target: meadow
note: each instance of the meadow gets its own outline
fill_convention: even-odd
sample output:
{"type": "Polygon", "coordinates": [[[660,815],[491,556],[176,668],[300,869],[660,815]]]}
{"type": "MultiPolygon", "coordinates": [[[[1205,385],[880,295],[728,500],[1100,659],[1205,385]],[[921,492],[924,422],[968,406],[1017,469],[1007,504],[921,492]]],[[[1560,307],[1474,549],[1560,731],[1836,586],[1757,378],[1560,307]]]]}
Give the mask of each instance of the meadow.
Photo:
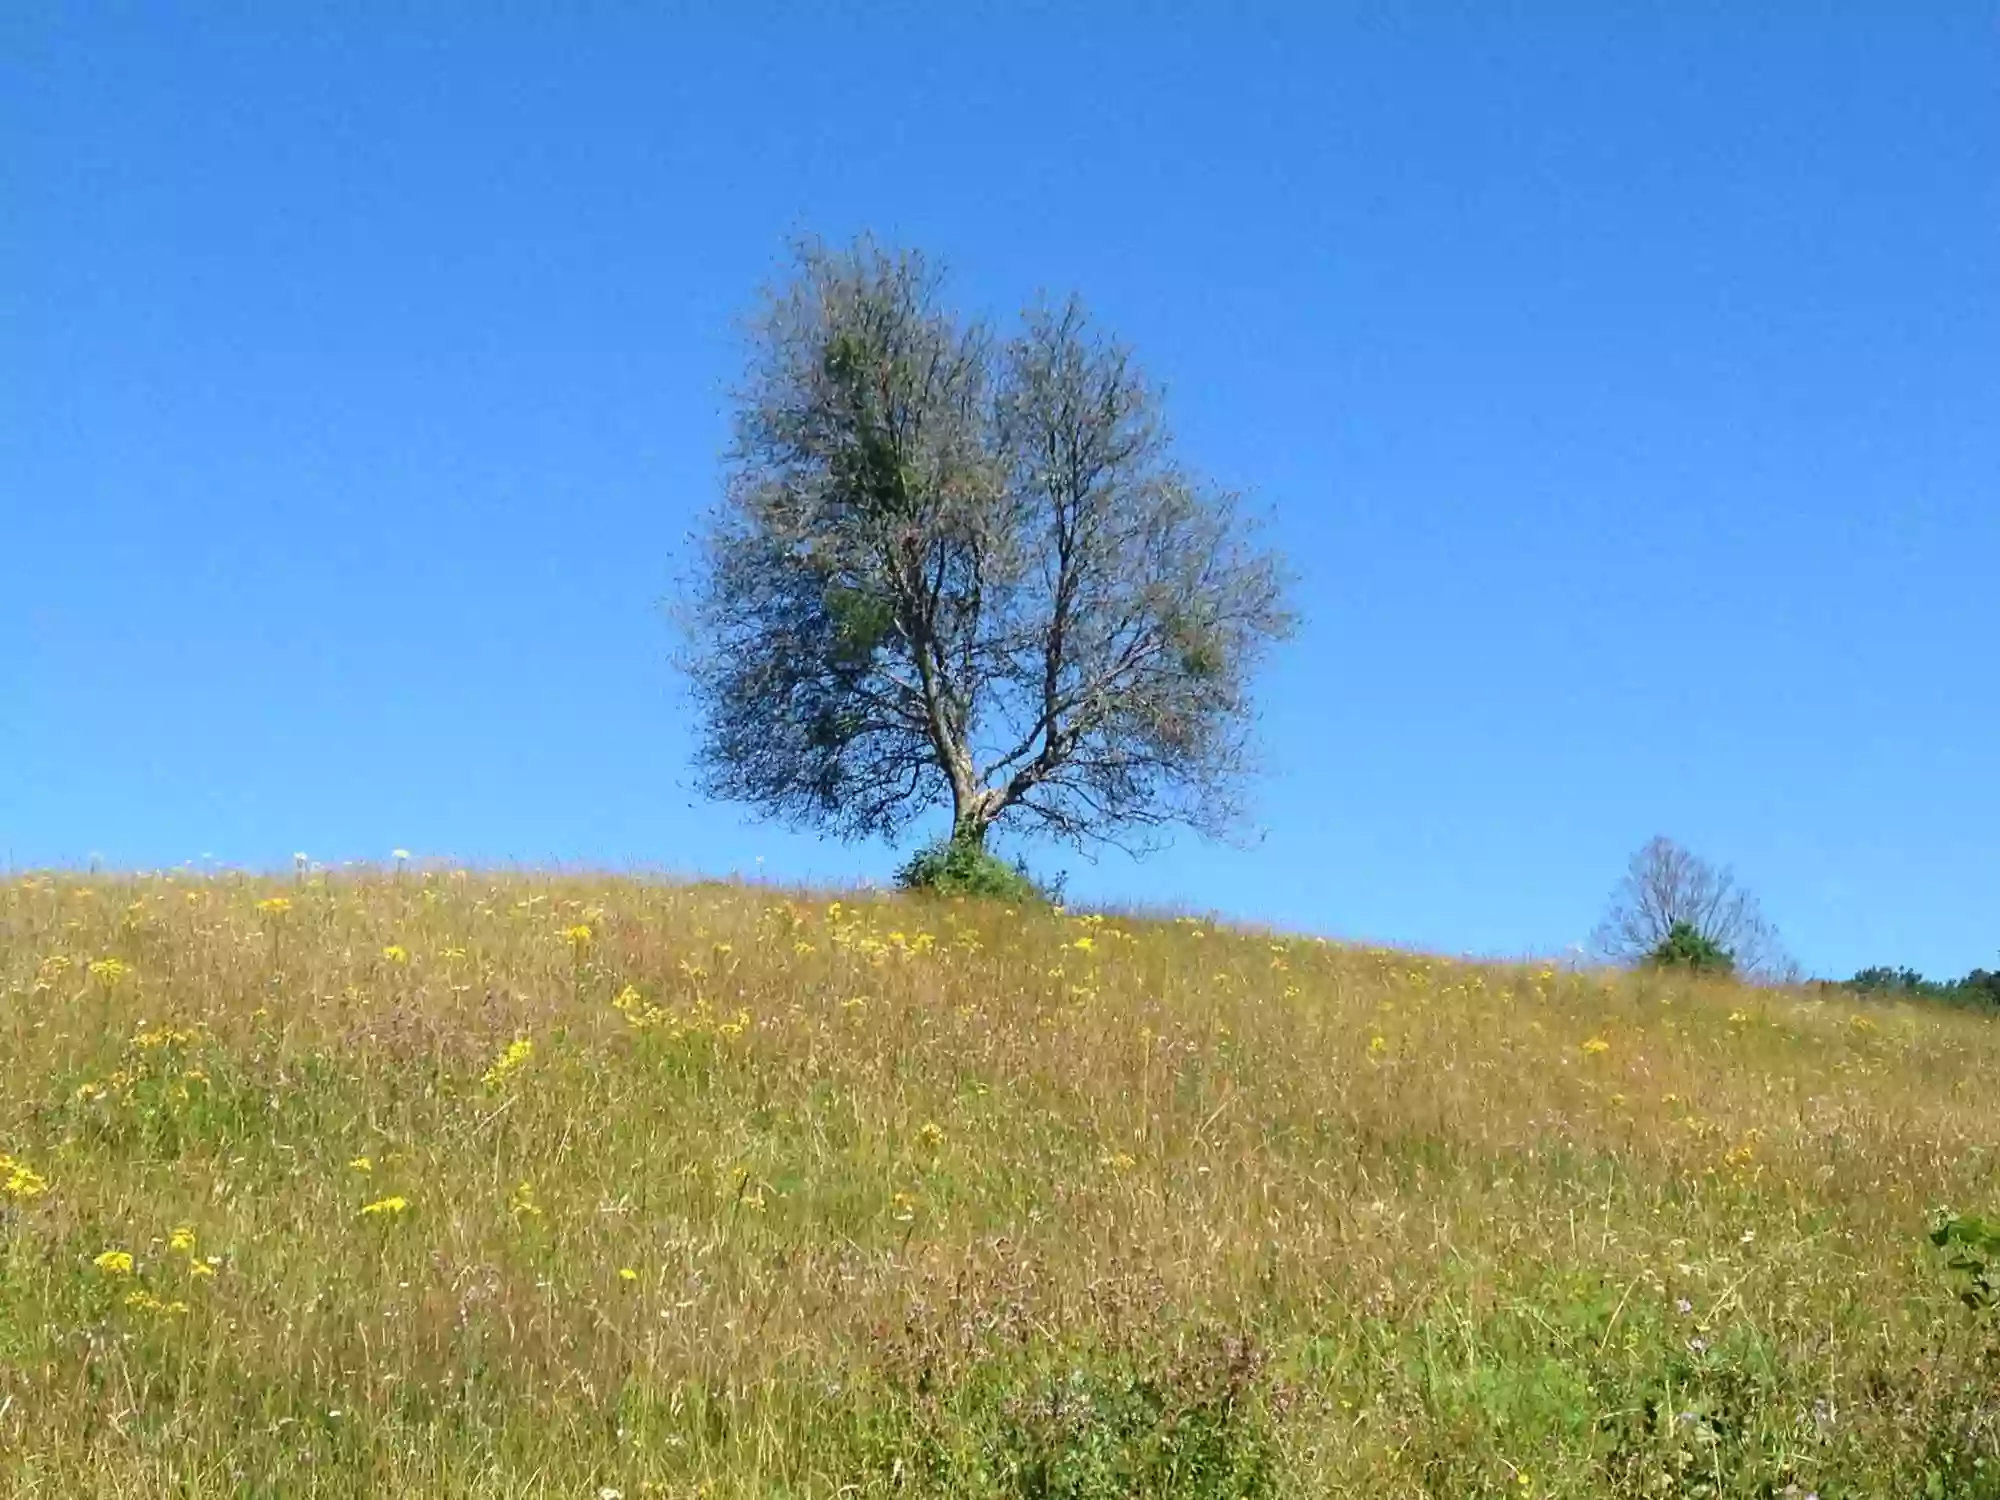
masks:
{"type": "Polygon", "coordinates": [[[1158,1497],[2000,1497],[2000,1334],[1926,1236],[1939,1212],[2000,1208],[2000,1025],[1974,1015],[1673,979],[1467,963],[1221,927],[925,900],[552,875],[387,870],[306,878],[15,876],[0,894],[0,1495],[65,1496],[1158,1497]]]}

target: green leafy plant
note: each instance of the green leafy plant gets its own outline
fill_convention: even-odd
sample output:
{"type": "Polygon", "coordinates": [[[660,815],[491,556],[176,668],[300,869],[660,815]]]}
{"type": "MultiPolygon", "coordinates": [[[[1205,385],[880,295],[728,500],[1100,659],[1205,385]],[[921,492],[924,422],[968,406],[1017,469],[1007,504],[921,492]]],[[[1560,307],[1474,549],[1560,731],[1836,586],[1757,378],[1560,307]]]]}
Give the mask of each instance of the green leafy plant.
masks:
{"type": "Polygon", "coordinates": [[[1174,1500],[1252,1500],[1272,1493],[1271,1439],[1252,1394],[1261,1360],[1254,1350],[1239,1340],[1224,1349],[1210,1350],[1160,1371],[1078,1369],[1029,1396],[1009,1402],[999,1436],[996,1469],[1008,1493],[1037,1500],[1119,1500],[1130,1495],[1153,1495],[1174,1500]]]}
{"type": "Polygon", "coordinates": [[[1651,953],[1648,960],[1653,966],[1663,968],[1683,968],[1706,974],[1729,975],[1735,970],[1734,956],[1730,951],[1686,921],[1674,922],[1667,935],[1651,953]]]}
{"type": "Polygon", "coordinates": [[[987,851],[982,845],[967,839],[945,839],[920,849],[897,871],[897,884],[904,890],[929,892],[937,895],[982,897],[1022,904],[1052,903],[1059,900],[1061,881],[1042,883],[1029,874],[1023,861],[1008,862],[987,851]]]}
{"type": "Polygon", "coordinates": [[[1931,1243],[1947,1254],[1947,1266],[1961,1281],[1960,1300],[1976,1312],[1989,1312],[2000,1307],[2000,1220],[1968,1215],[1946,1214],[1930,1232],[1931,1243]]]}

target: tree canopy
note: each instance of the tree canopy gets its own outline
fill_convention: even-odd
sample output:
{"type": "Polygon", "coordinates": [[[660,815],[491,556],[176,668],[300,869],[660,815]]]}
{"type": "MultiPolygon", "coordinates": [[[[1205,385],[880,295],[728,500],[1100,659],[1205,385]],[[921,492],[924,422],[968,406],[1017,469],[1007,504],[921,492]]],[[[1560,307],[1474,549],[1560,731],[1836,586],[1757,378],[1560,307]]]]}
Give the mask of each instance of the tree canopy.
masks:
{"type": "Polygon", "coordinates": [[[1168,823],[1220,832],[1240,816],[1256,666],[1291,626],[1281,559],[1261,542],[1238,496],[1200,477],[1176,457],[1157,389],[1075,299],[1029,309],[1009,333],[949,309],[938,270],[922,255],[862,242],[844,249],[799,245],[790,277],[766,296],[753,323],[723,495],[705,530],[689,602],[687,664],[701,715],[699,765],[707,791],[840,836],[895,835],[933,806],[949,805],[954,839],[976,845],[1001,818],[1063,840],[1138,845],[1168,823]]]}

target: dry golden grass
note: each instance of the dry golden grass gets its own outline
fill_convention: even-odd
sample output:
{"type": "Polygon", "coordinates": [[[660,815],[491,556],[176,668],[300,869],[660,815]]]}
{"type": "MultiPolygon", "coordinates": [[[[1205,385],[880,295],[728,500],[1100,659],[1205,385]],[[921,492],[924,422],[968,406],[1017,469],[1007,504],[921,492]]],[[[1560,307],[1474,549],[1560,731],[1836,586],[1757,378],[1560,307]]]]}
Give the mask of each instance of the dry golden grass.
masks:
{"type": "Polygon", "coordinates": [[[1173,923],[604,879],[384,873],[353,879],[25,878],[0,893],[0,1492],[42,1495],[1371,1495],[2000,1495],[2000,1336],[1963,1308],[1924,1232],[1938,1207],[2000,1206],[2000,1025],[1950,1011],[1858,1006],[1775,992],[1470,965],[1173,923]]]}

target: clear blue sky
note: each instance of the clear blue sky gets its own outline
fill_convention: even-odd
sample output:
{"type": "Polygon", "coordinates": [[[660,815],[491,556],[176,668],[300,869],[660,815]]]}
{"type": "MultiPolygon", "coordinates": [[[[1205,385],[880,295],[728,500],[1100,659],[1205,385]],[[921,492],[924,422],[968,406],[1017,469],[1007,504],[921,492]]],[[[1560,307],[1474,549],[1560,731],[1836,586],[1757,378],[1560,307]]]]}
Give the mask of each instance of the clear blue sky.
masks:
{"type": "Polygon", "coordinates": [[[1175,902],[1323,932],[1478,953],[1554,952],[1586,936],[1630,849],[1662,830],[1740,871],[1816,973],[1894,961],[1952,974],[2000,956],[2000,5],[1576,4],[1484,5],[8,5],[0,21],[0,852],[16,865],[381,858],[393,847],[462,858],[840,878],[886,875],[892,851],[822,844],[696,799],[660,600],[693,517],[714,495],[740,313],[794,231],[875,231],[946,257],[965,307],[1005,313],[1039,290],[1080,290],[1166,384],[1189,457],[1273,506],[1309,624],[1269,674],[1256,848],[1183,843],[1150,862],[1066,860],[1081,898],[1175,902]]]}

